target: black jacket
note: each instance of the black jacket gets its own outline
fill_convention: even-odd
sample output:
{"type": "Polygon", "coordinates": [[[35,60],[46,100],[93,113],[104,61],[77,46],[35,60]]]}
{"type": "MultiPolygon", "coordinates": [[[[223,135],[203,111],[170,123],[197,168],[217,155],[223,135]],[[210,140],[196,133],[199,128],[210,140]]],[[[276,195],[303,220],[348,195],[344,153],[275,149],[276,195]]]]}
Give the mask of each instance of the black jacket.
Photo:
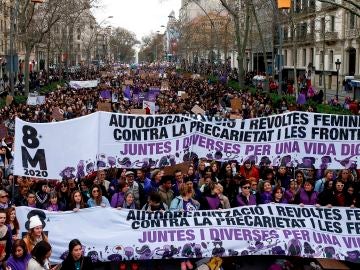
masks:
{"type": "MultiPolygon", "coordinates": [[[[63,270],[76,270],[75,266],[75,262],[70,254],[68,256],[63,262],[60,269],[63,270]]],[[[80,270],[94,270],[93,264],[90,258],[82,256],[80,259],[80,262],[81,266],[80,270]]]]}

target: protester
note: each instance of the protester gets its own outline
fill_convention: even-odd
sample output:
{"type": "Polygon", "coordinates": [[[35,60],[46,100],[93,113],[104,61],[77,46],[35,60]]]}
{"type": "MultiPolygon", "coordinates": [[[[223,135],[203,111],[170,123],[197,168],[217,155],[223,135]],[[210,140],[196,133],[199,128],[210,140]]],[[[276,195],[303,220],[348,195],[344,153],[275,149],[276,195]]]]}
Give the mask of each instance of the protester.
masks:
{"type": "Polygon", "coordinates": [[[250,180],[242,180],[240,184],[241,191],[237,196],[237,206],[255,205],[257,204],[257,200],[255,195],[250,192],[251,189],[250,182],[251,184],[250,180]]]}
{"type": "Polygon", "coordinates": [[[122,208],[127,209],[138,209],[135,202],[135,198],[134,194],[130,191],[129,191],[125,194],[124,199],[124,201],[122,207],[122,208]]]}
{"type": "Polygon", "coordinates": [[[221,192],[220,188],[217,183],[212,182],[209,184],[210,192],[210,193],[204,195],[201,202],[200,203],[200,209],[205,210],[212,210],[221,209],[224,207],[223,206],[219,197],[219,196],[221,192]]]}
{"type": "Polygon", "coordinates": [[[271,181],[266,180],[261,183],[259,196],[258,198],[259,204],[266,204],[272,202],[272,186],[270,182],[271,181]]]}
{"type": "Polygon", "coordinates": [[[84,201],[84,199],[81,192],[79,191],[75,191],[71,194],[71,198],[70,202],[68,211],[69,210],[72,210],[76,212],[81,209],[86,208],[87,208],[87,204],[84,201]]]}
{"type": "Polygon", "coordinates": [[[28,251],[31,252],[37,243],[41,242],[42,241],[48,241],[47,237],[43,231],[43,223],[38,215],[35,215],[30,218],[28,228],[29,228],[27,233],[23,239],[26,245],[28,251]]]}
{"type": "Polygon", "coordinates": [[[134,180],[134,175],[135,175],[133,171],[129,171],[125,173],[126,181],[126,182],[128,186],[128,191],[132,193],[134,197],[136,207],[139,208],[140,206],[140,199],[139,186],[137,182],[135,181],[134,180]]]}
{"type": "Polygon", "coordinates": [[[161,197],[158,192],[154,192],[150,194],[148,199],[148,203],[145,204],[142,209],[143,210],[150,212],[159,211],[163,211],[168,210],[168,206],[164,203],[161,201],[161,197]]]}
{"type": "Polygon", "coordinates": [[[294,179],[290,179],[290,181],[289,188],[285,191],[284,198],[289,204],[294,204],[295,202],[295,198],[297,194],[299,191],[298,185],[296,180],[294,179]]]}
{"type": "Polygon", "coordinates": [[[281,186],[277,186],[273,189],[272,196],[272,202],[275,203],[283,203],[283,204],[287,203],[287,201],[284,196],[284,190],[281,186]]]}
{"type": "Polygon", "coordinates": [[[8,209],[6,208],[10,207],[9,202],[9,197],[8,193],[4,190],[0,190],[0,209],[8,209]]]}
{"type": "Polygon", "coordinates": [[[119,191],[112,196],[111,201],[111,207],[116,208],[121,208],[123,205],[125,198],[125,194],[129,191],[129,187],[127,183],[125,182],[123,182],[118,185],[119,191]]]}
{"type": "Polygon", "coordinates": [[[12,251],[11,255],[7,261],[6,264],[6,269],[15,270],[26,270],[27,268],[28,263],[32,256],[28,253],[27,248],[25,243],[23,239],[18,239],[16,240],[15,240],[12,246],[12,251]]]}
{"type": "Polygon", "coordinates": [[[20,228],[19,223],[16,216],[16,209],[15,207],[11,207],[6,210],[6,222],[5,222],[10,228],[11,229],[12,237],[14,241],[18,239],[19,235],[19,230],[20,228]]]}
{"type": "Polygon", "coordinates": [[[317,204],[318,194],[315,190],[314,192],[314,182],[310,179],[306,179],[304,182],[303,186],[300,190],[298,194],[296,196],[294,201],[296,204],[305,205],[315,205],[317,204]]]}
{"type": "Polygon", "coordinates": [[[107,198],[103,196],[102,195],[101,187],[99,185],[95,184],[94,184],[90,190],[91,198],[87,201],[87,205],[90,207],[100,206],[103,207],[110,207],[110,204],[107,198]]]}
{"type": "Polygon", "coordinates": [[[171,178],[169,177],[163,177],[160,182],[161,185],[159,187],[158,192],[160,196],[162,202],[169,206],[174,197],[174,193],[172,189],[170,188],[172,187],[171,178]]]}
{"type": "Polygon", "coordinates": [[[29,261],[27,265],[27,270],[50,270],[48,269],[54,270],[58,268],[51,268],[50,264],[49,259],[51,255],[52,249],[50,245],[47,241],[39,241],[34,247],[31,252],[32,257],[29,261]]]}
{"type": "Polygon", "coordinates": [[[9,226],[5,224],[6,220],[6,213],[4,209],[0,209],[0,264],[4,262],[10,256],[12,243],[12,237],[11,230],[9,226]]]}
{"type": "Polygon", "coordinates": [[[180,185],[180,195],[176,197],[171,201],[170,208],[171,211],[194,211],[199,209],[201,204],[197,201],[193,199],[193,197],[195,193],[192,185],[188,185],[184,183],[180,185]]]}
{"type": "Polygon", "coordinates": [[[69,242],[69,252],[67,258],[63,261],[61,265],[61,269],[72,270],[93,270],[94,268],[93,264],[90,258],[86,256],[82,255],[84,251],[81,243],[78,239],[74,239],[69,242]]]}

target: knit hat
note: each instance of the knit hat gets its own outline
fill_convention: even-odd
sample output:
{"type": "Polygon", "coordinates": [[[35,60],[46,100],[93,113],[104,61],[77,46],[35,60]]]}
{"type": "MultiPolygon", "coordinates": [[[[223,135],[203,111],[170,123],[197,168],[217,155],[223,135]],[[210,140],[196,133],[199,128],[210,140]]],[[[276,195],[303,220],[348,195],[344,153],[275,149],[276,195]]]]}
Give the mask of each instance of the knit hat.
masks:
{"type": "Polygon", "coordinates": [[[36,227],[41,226],[43,225],[38,215],[34,215],[36,216],[32,216],[30,219],[29,229],[32,229],[36,227]]]}
{"type": "Polygon", "coordinates": [[[134,175],[134,172],[132,171],[128,171],[125,173],[125,177],[126,176],[134,175]]]}

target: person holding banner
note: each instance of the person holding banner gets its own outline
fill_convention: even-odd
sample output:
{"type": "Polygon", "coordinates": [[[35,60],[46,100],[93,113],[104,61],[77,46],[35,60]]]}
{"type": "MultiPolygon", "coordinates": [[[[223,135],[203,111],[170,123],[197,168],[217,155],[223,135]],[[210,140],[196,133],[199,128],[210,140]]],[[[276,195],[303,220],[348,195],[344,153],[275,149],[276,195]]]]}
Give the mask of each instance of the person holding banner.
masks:
{"type": "Polygon", "coordinates": [[[129,191],[129,187],[127,183],[125,182],[121,182],[118,187],[119,191],[112,196],[110,205],[114,208],[120,208],[122,207],[125,200],[125,194],[129,191]]]}
{"type": "Polygon", "coordinates": [[[94,207],[98,206],[105,207],[111,207],[109,202],[107,198],[103,196],[102,197],[102,192],[100,186],[96,184],[94,184],[90,190],[91,197],[88,201],[87,203],[89,207],[94,207]]]}
{"type": "Polygon", "coordinates": [[[31,252],[35,246],[35,245],[41,241],[48,241],[47,237],[43,231],[43,223],[39,216],[35,215],[31,217],[30,216],[28,228],[29,226],[29,228],[28,232],[23,239],[26,244],[27,248],[28,251],[31,252]]]}
{"type": "Polygon", "coordinates": [[[200,203],[197,201],[193,199],[193,197],[195,193],[192,185],[190,185],[186,183],[182,183],[180,186],[180,195],[174,198],[171,202],[170,207],[170,211],[195,211],[200,209],[200,203]]]}
{"type": "MultiPolygon", "coordinates": [[[[192,183],[190,185],[187,181],[187,183],[182,183],[179,190],[180,194],[179,196],[175,197],[172,201],[170,205],[170,211],[196,211],[200,209],[200,203],[192,198],[195,194],[192,183]]],[[[186,260],[181,262],[181,270],[192,269],[193,269],[193,266],[189,260],[186,260]]]]}
{"type": "Polygon", "coordinates": [[[280,186],[276,186],[273,190],[273,196],[272,196],[273,198],[272,203],[281,203],[286,204],[287,202],[287,201],[284,197],[284,191],[282,187],[280,186]]]}
{"type": "Polygon", "coordinates": [[[86,208],[87,208],[87,204],[84,201],[84,199],[81,192],[79,191],[75,191],[71,194],[71,198],[70,202],[68,211],[69,210],[72,210],[76,212],[81,209],[86,208]]]}
{"type": "Polygon", "coordinates": [[[267,204],[272,202],[272,186],[270,182],[271,181],[266,180],[260,183],[260,185],[259,204],[267,204]]]}
{"type": "Polygon", "coordinates": [[[290,204],[294,204],[295,199],[296,195],[299,191],[298,185],[296,179],[290,179],[290,182],[289,187],[285,192],[284,197],[287,201],[290,204]]]}
{"type": "Polygon", "coordinates": [[[296,196],[294,201],[295,203],[301,205],[299,206],[310,205],[317,205],[318,195],[319,194],[315,191],[314,190],[314,182],[310,179],[306,179],[303,186],[300,190],[300,191],[296,196]]]}
{"type": "Polygon", "coordinates": [[[236,198],[237,202],[237,206],[241,206],[256,205],[257,203],[256,197],[255,195],[251,193],[251,182],[248,180],[242,180],[240,183],[241,192],[238,194],[236,198]]]}
{"type": "Polygon", "coordinates": [[[90,258],[86,256],[82,255],[84,251],[81,243],[78,239],[74,239],[69,242],[69,252],[67,257],[62,263],[59,269],[70,270],[93,270],[94,268],[93,264],[90,258]]]}

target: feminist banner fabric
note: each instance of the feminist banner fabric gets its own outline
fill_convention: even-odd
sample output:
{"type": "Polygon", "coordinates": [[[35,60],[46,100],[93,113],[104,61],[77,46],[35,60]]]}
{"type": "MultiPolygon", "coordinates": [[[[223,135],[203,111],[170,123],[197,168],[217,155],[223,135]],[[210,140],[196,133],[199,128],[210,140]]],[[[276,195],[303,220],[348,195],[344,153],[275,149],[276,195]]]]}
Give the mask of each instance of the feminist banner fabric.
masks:
{"type": "Polygon", "coordinates": [[[70,81],[69,84],[71,88],[76,89],[90,88],[94,88],[98,86],[98,81],[96,80],[93,80],[89,81],[70,81]]]}
{"type": "Polygon", "coordinates": [[[202,158],[210,160],[243,162],[247,160],[259,165],[283,165],[292,167],[309,168],[313,166],[322,169],[356,168],[360,157],[360,117],[294,112],[285,114],[247,120],[210,118],[206,116],[192,115],[157,115],[153,116],[120,114],[100,112],[91,115],[62,122],[42,124],[36,123],[28,123],[16,118],[15,159],[15,174],[55,179],[84,176],[100,168],[120,167],[124,168],[163,167],[202,158]]]}
{"type": "MultiPolygon", "coordinates": [[[[346,208],[329,208],[303,207],[281,204],[271,204],[247,207],[242,207],[224,210],[185,212],[154,212],[96,207],[75,212],[45,212],[40,215],[45,225],[44,230],[47,234],[53,249],[51,261],[56,263],[63,259],[66,253],[69,241],[75,238],[79,239],[84,246],[85,253],[94,260],[109,261],[134,260],[172,258],[196,258],[218,256],[269,255],[284,255],[317,258],[331,258],[360,263],[360,209],[346,208]]],[[[37,210],[25,207],[18,207],[17,212],[18,221],[22,226],[35,214],[39,214],[37,210]]],[[[25,232],[26,228],[22,227],[21,232],[25,232]]]]}

